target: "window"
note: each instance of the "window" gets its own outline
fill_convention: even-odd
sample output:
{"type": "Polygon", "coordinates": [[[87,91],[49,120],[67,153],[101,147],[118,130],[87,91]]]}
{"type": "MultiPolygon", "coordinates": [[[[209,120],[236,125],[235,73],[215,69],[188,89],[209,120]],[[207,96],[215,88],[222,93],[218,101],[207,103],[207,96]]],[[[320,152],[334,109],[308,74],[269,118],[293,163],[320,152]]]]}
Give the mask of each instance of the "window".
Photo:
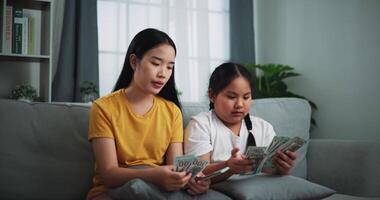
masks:
{"type": "Polygon", "coordinates": [[[228,60],[230,56],[229,35],[229,0],[193,0],[98,0],[98,19],[99,41],[99,61],[100,95],[102,96],[111,92],[114,85],[123,66],[125,55],[129,44],[134,35],[145,28],[156,28],[165,32],[173,39],[177,47],[177,51],[175,75],[178,90],[183,93],[180,97],[181,101],[190,102],[207,101],[207,93],[208,79],[213,69],[220,64],[228,60]]]}

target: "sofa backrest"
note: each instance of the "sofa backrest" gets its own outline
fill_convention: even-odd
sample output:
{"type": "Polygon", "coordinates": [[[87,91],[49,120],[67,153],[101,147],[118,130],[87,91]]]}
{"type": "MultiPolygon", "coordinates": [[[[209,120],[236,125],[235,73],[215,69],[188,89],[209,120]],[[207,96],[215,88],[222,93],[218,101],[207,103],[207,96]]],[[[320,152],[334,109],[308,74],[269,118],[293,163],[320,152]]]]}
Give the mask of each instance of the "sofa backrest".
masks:
{"type": "MultiPolygon", "coordinates": [[[[311,108],[307,101],[299,98],[268,98],[266,99],[260,99],[254,100],[250,112],[252,115],[260,117],[272,124],[277,135],[284,136],[298,136],[307,140],[309,139],[309,135],[311,112],[311,108]]],[[[203,111],[209,110],[208,101],[203,103],[182,103],[182,109],[184,121],[184,125],[186,126],[191,117],[203,111]]],[[[299,177],[306,178],[307,169],[306,162],[307,145],[304,145],[298,152],[299,157],[293,170],[292,174],[299,177]]]]}
{"type": "MultiPolygon", "coordinates": [[[[89,106],[62,105],[43,103],[29,103],[0,99],[0,199],[62,199],[67,200],[84,199],[91,186],[94,168],[94,158],[91,146],[87,139],[89,106]]],[[[297,136],[307,139],[309,138],[310,107],[306,101],[294,98],[256,99],[251,109],[251,113],[264,119],[271,123],[278,135],[297,136]]],[[[188,122],[190,117],[208,109],[208,103],[183,103],[182,108],[185,126],[188,122]]],[[[306,178],[306,146],[300,150],[297,167],[296,166],[292,174],[306,178]]]]}
{"type": "Polygon", "coordinates": [[[0,193],[0,199],[59,199],[66,200],[85,199],[87,192],[91,186],[94,167],[94,157],[90,144],[87,139],[88,121],[89,108],[81,106],[58,105],[43,103],[35,103],[31,104],[19,101],[5,100],[0,100],[0,193]]]}
{"type": "Polygon", "coordinates": [[[380,141],[336,139],[312,139],[309,145],[308,154],[308,180],[325,186],[333,189],[342,194],[369,197],[380,197],[380,182],[380,141]]]}

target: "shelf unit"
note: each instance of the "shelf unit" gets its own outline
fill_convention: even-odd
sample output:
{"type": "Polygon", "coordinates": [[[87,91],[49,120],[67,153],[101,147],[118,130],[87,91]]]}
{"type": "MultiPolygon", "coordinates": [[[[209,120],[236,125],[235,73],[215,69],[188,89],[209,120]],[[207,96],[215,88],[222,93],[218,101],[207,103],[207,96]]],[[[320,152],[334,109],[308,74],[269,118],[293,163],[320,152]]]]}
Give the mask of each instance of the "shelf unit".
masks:
{"type": "Polygon", "coordinates": [[[37,91],[40,101],[51,102],[52,72],[52,57],[53,15],[52,13],[54,0],[0,0],[0,98],[9,98],[12,90],[16,85],[23,84],[28,84],[33,86],[37,91]],[[13,13],[15,9],[23,11],[24,19],[25,17],[27,22],[29,19],[29,24],[22,26],[29,27],[24,34],[28,34],[28,37],[33,38],[33,42],[29,42],[24,48],[28,48],[29,43],[33,43],[27,53],[14,53],[14,29],[14,15],[12,14],[12,45],[11,49],[7,48],[5,44],[6,40],[6,33],[9,37],[9,18],[10,16],[8,12],[8,24],[7,21],[7,8],[9,10],[11,6],[13,13]],[[33,23],[30,22],[30,18],[33,18],[33,23]],[[32,13],[32,15],[28,17],[28,13],[32,13]],[[28,31],[33,33],[28,33],[28,31]]]}

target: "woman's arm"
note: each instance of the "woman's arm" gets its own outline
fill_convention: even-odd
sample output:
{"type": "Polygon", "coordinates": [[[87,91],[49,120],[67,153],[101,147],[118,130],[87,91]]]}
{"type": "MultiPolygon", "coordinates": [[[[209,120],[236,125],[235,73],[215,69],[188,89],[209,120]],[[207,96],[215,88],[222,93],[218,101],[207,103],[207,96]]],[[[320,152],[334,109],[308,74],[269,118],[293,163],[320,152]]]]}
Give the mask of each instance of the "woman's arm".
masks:
{"type": "Polygon", "coordinates": [[[135,169],[121,168],[118,166],[117,155],[114,140],[110,138],[97,138],[92,140],[92,144],[96,159],[96,162],[100,175],[106,186],[111,187],[119,186],[128,181],[135,178],[141,178],[145,180],[149,179],[149,174],[153,171],[149,169],[135,169]]]}
{"type": "Polygon", "coordinates": [[[118,165],[116,149],[113,139],[107,138],[97,138],[92,140],[92,144],[96,159],[96,163],[101,177],[107,187],[114,187],[119,186],[135,178],[139,178],[160,185],[165,189],[169,191],[176,190],[182,188],[188,181],[189,177],[184,173],[173,172],[173,166],[166,166],[156,167],[144,169],[132,169],[119,167],[118,165]]]}
{"type": "Polygon", "coordinates": [[[165,159],[166,165],[173,165],[174,163],[175,157],[184,155],[183,154],[183,143],[179,142],[175,143],[171,143],[168,148],[166,154],[166,161],[165,159]]]}

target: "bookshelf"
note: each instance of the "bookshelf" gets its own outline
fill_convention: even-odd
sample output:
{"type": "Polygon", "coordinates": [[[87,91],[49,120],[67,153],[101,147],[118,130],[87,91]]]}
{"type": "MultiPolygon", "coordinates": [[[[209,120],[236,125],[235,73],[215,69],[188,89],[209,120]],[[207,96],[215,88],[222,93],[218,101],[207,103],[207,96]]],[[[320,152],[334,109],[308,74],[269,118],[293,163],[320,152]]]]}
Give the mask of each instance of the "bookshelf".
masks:
{"type": "Polygon", "coordinates": [[[16,85],[25,84],[32,85],[37,91],[40,101],[51,102],[52,72],[52,57],[53,15],[52,13],[54,0],[0,0],[0,98],[9,98],[12,90],[16,85]]]}

